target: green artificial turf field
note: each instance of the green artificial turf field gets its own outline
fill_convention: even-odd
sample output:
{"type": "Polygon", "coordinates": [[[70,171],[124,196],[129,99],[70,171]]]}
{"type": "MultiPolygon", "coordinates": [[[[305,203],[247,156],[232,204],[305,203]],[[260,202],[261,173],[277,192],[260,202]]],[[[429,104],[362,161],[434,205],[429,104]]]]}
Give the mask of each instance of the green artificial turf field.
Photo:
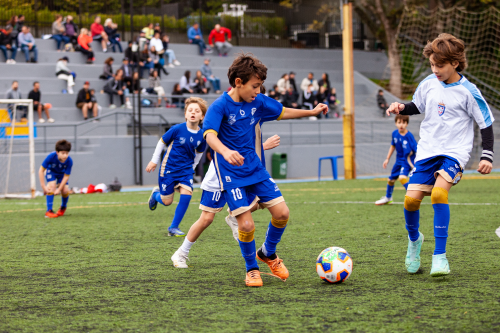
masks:
{"type": "MultiPolygon", "coordinates": [[[[404,265],[407,241],[402,204],[378,207],[372,203],[385,193],[385,180],[371,180],[280,184],[291,211],[291,219],[277,251],[291,273],[286,283],[263,274],[263,288],[247,288],[244,283],[245,271],[239,248],[224,220],[225,212],[218,214],[212,226],[208,228],[191,250],[189,270],[175,269],[169,258],[184,239],[165,236],[176,205],[149,211],[146,204],[149,194],[145,192],[81,195],[71,195],[67,215],[56,219],[44,219],[45,199],[0,201],[0,332],[57,332],[137,331],[145,332],[340,331],[379,332],[407,331],[488,332],[500,330],[500,239],[494,232],[500,225],[500,178],[498,174],[487,177],[466,177],[450,192],[451,218],[448,246],[451,275],[441,278],[431,278],[429,274],[434,243],[430,198],[426,198],[421,208],[421,229],[426,239],[422,252],[422,268],[419,274],[407,275],[404,265]],[[343,284],[333,285],[321,281],[315,272],[315,259],[328,246],[342,246],[353,256],[354,268],[351,277],[343,284]]],[[[191,205],[181,226],[185,232],[199,216],[198,204],[202,192],[196,189],[191,205]]],[[[257,247],[263,242],[270,216],[267,211],[255,212],[257,247]]],[[[398,183],[394,196],[396,202],[403,202],[404,192],[398,183]]],[[[57,196],[54,206],[58,207],[61,199],[57,196]]],[[[262,271],[269,272],[268,267],[261,266],[262,271]]]]}

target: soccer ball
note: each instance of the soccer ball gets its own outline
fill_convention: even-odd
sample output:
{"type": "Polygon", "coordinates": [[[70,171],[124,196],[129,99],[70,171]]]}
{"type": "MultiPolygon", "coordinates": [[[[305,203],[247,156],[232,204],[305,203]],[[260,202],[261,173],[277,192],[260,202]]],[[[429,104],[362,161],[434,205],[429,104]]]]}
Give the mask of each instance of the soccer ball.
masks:
{"type": "Polygon", "coordinates": [[[316,271],[321,279],[330,283],[340,283],[348,279],[351,274],[353,265],[351,257],[345,249],[338,247],[329,247],[322,251],[318,257],[316,263],[316,271]]]}

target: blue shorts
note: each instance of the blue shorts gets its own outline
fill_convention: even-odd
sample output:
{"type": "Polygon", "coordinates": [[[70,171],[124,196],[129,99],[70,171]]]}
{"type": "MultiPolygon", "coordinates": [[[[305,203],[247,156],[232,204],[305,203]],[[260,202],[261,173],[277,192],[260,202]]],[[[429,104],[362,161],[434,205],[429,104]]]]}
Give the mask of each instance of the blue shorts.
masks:
{"type": "MultiPolygon", "coordinates": [[[[216,191],[212,192],[212,191],[203,190],[199,208],[200,210],[212,213],[216,213],[221,212],[226,203],[226,200],[223,195],[221,191],[216,191]]],[[[248,197],[248,205],[252,206],[259,200],[255,200],[256,196],[251,193],[248,197]]]]}
{"type": "Polygon", "coordinates": [[[191,175],[175,177],[169,175],[164,177],[159,176],[159,180],[158,181],[160,189],[160,194],[168,198],[173,196],[175,190],[179,191],[180,186],[181,187],[191,192],[192,194],[193,188],[192,189],[193,181],[193,176],[191,175]]]}
{"type": "Polygon", "coordinates": [[[458,161],[453,158],[447,156],[441,155],[418,161],[410,174],[408,190],[415,190],[424,192],[430,194],[434,186],[437,176],[441,175],[446,181],[455,185],[460,181],[463,169],[461,167],[458,161]]]}
{"type": "Polygon", "coordinates": [[[392,169],[391,174],[389,177],[389,180],[395,180],[399,178],[400,176],[407,177],[410,172],[412,168],[412,166],[405,161],[396,161],[392,169]]]}
{"type": "Polygon", "coordinates": [[[251,209],[254,205],[256,203],[260,201],[260,206],[263,208],[268,208],[285,201],[278,187],[272,178],[268,179],[255,184],[239,188],[228,189],[222,192],[225,199],[233,216],[237,216],[251,209]]]}
{"type": "MultiPolygon", "coordinates": [[[[50,170],[47,170],[45,176],[47,183],[54,181],[56,181],[56,185],[61,183],[64,176],[64,174],[55,174],[50,172],[50,170]]],[[[68,185],[69,181],[65,184],[68,185]]]]}

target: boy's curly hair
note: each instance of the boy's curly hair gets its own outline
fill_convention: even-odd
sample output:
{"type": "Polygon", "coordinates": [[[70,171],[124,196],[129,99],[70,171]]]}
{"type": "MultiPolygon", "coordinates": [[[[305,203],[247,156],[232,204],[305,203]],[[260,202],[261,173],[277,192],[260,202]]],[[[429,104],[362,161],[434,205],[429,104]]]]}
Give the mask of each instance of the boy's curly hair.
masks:
{"type": "Polygon", "coordinates": [[[65,151],[70,152],[71,150],[71,143],[66,140],[60,140],[56,142],[55,148],[56,152],[65,151]]]}
{"type": "Polygon", "coordinates": [[[449,63],[458,62],[457,72],[461,72],[467,68],[467,62],[465,50],[465,45],[462,40],[457,38],[450,34],[442,33],[437,38],[432,41],[428,41],[423,51],[423,55],[428,58],[432,55],[434,55],[433,60],[438,64],[442,64],[449,63]]]}
{"type": "Polygon", "coordinates": [[[227,74],[229,81],[230,85],[234,88],[236,86],[235,82],[236,78],[240,78],[242,80],[242,84],[246,84],[250,80],[252,76],[257,76],[260,80],[265,81],[267,77],[267,68],[260,60],[255,57],[250,53],[239,53],[236,58],[233,62],[229,69],[227,74]]]}

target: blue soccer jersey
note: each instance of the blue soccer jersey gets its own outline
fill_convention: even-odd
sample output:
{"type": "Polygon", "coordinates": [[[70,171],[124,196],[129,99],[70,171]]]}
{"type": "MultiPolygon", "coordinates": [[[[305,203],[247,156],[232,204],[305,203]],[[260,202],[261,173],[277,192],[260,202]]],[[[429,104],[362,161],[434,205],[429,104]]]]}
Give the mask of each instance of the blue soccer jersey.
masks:
{"type": "Polygon", "coordinates": [[[159,177],[164,177],[168,175],[179,177],[193,174],[193,163],[197,153],[202,153],[206,147],[206,143],[203,138],[203,134],[201,130],[195,131],[189,129],[186,123],[182,123],[171,127],[162,137],[161,139],[167,147],[167,150],[163,158],[159,172],[159,177]]]}
{"type": "Polygon", "coordinates": [[[396,157],[396,164],[407,163],[410,165],[414,165],[415,158],[417,149],[417,143],[412,133],[408,131],[405,135],[401,135],[398,130],[394,130],[392,134],[392,139],[391,143],[395,148],[397,154],[396,157]]]}
{"type": "Polygon", "coordinates": [[[203,131],[205,136],[210,132],[216,133],[220,141],[228,148],[239,152],[244,158],[244,164],[240,166],[232,166],[219,154],[214,152],[214,162],[221,185],[221,190],[247,186],[258,183],[270,178],[269,174],[262,162],[263,157],[260,127],[261,122],[276,120],[280,120],[284,111],[282,104],[262,94],[258,94],[252,103],[242,102],[235,102],[226,92],[209,107],[205,118],[203,131]]]}
{"type": "Polygon", "coordinates": [[[42,163],[42,167],[46,169],[48,173],[52,174],[56,176],[70,175],[72,169],[73,163],[72,159],[68,155],[68,157],[64,163],[58,160],[58,156],[56,150],[48,155],[42,163]]]}

